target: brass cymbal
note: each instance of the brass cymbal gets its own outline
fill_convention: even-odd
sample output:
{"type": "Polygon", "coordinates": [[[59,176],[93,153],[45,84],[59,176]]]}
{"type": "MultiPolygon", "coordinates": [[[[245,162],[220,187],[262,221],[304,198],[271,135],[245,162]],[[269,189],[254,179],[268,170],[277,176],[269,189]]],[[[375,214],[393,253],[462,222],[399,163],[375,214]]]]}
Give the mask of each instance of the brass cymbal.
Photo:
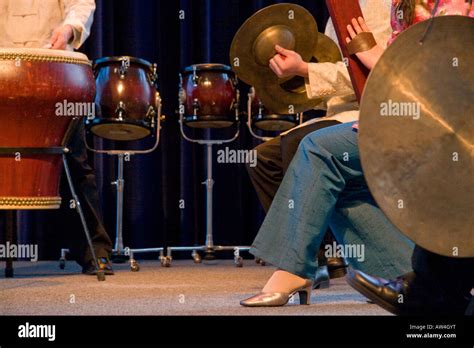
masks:
{"type": "Polygon", "coordinates": [[[231,45],[230,54],[230,60],[233,70],[241,80],[250,85],[257,85],[261,81],[266,81],[275,76],[269,67],[269,61],[276,53],[274,48],[276,44],[299,53],[306,62],[310,59],[317,44],[318,32],[316,21],[306,9],[296,4],[283,3],[266,7],[257,12],[242,25],[236,34],[231,45]]]}
{"type": "Polygon", "coordinates": [[[402,33],[386,51],[369,76],[361,103],[359,144],[363,169],[372,194],[383,211],[395,226],[418,245],[437,254],[453,257],[474,257],[474,70],[471,65],[474,60],[474,18],[459,16],[442,16],[434,19],[424,41],[420,43],[430,21],[419,23],[402,33]]]}
{"type": "MultiPolygon", "coordinates": [[[[281,80],[273,73],[265,76],[267,80],[261,80],[254,86],[258,95],[261,99],[263,104],[270,110],[279,114],[291,114],[300,113],[312,109],[323,101],[320,99],[308,99],[304,78],[300,77],[295,77],[289,80],[281,80]]],[[[330,62],[334,63],[343,60],[338,46],[334,41],[322,33],[318,33],[318,43],[313,52],[311,62],[330,62]]]]}
{"type": "Polygon", "coordinates": [[[326,62],[330,62],[335,63],[342,60],[342,55],[339,46],[329,37],[322,33],[318,33],[318,41],[317,45],[313,51],[313,55],[312,62],[317,62],[321,63],[326,62]]]}

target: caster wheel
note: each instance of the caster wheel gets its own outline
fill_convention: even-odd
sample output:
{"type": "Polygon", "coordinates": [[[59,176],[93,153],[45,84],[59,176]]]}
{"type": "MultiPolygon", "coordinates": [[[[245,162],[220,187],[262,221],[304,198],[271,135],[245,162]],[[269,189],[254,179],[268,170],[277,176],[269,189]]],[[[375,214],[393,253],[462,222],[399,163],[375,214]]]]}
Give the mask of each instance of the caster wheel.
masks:
{"type": "Polygon", "coordinates": [[[165,257],[162,261],[162,266],[168,268],[171,266],[171,258],[167,256],[168,257],[165,257]]]}
{"type": "Polygon", "coordinates": [[[131,271],[134,272],[138,272],[140,270],[140,266],[137,261],[132,261],[130,267],[131,271]]]}
{"type": "Polygon", "coordinates": [[[255,258],[255,262],[260,265],[262,266],[266,266],[266,262],[261,259],[257,258],[256,260],[255,258]]]}
{"type": "Polygon", "coordinates": [[[240,268],[243,267],[243,258],[239,256],[240,257],[236,257],[234,261],[235,261],[236,267],[240,268]]]}
{"type": "Polygon", "coordinates": [[[105,276],[105,272],[103,270],[99,270],[97,273],[97,277],[98,281],[104,281],[106,280],[105,276]]]}
{"type": "Polygon", "coordinates": [[[64,259],[60,259],[59,262],[59,268],[62,270],[64,270],[66,266],[66,261],[64,259]]]}
{"type": "Polygon", "coordinates": [[[202,260],[199,254],[193,256],[194,263],[198,264],[202,263],[202,260]]]}

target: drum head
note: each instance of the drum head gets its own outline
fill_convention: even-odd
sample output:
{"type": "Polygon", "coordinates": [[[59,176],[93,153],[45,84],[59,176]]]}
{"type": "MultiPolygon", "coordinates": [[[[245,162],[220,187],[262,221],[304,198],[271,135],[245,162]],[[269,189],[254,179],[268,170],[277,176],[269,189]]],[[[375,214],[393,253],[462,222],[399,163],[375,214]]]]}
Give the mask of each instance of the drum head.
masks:
{"type": "Polygon", "coordinates": [[[231,68],[231,67],[226,65],[209,63],[210,64],[197,64],[186,67],[183,71],[186,73],[196,71],[212,71],[225,72],[234,75],[234,73],[231,68]]]}
{"type": "Polygon", "coordinates": [[[128,123],[100,123],[102,124],[97,124],[90,127],[91,132],[97,136],[103,138],[110,140],[119,141],[133,141],[140,140],[150,135],[151,133],[150,129],[146,128],[142,126],[128,123]]]}
{"type": "Polygon", "coordinates": [[[124,61],[128,61],[131,63],[129,64],[134,64],[141,65],[147,68],[151,68],[152,64],[148,61],[143,59],[129,56],[113,56],[111,57],[105,57],[98,59],[94,61],[94,65],[95,69],[102,67],[100,66],[108,65],[114,63],[120,63],[124,61]]]}
{"type": "Polygon", "coordinates": [[[279,115],[275,114],[273,115],[259,115],[255,116],[253,121],[256,128],[266,131],[276,131],[280,132],[282,131],[286,131],[295,127],[298,123],[296,117],[293,115],[279,115]]]}
{"type": "Polygon", "coordinates": [[[217,129],[226,128],[230,127],[234,125],[236,121],[229,119],[229,117],[221,116],[208,115],[204,116],[196,116],[190,115],[192,116],[184,116],[184,120],[187,126],[191,128],[210,129],[208,128],[217,129]]]}
{"type": "Polygon", "coordinates": [[[78,52],[73,52],[61,50],[44,49],[36,48],[0,48],[0,60],[12,60],[33,61],[55,63],[66,63],[91,65],[91,62],[86,55],[78,52]]]}

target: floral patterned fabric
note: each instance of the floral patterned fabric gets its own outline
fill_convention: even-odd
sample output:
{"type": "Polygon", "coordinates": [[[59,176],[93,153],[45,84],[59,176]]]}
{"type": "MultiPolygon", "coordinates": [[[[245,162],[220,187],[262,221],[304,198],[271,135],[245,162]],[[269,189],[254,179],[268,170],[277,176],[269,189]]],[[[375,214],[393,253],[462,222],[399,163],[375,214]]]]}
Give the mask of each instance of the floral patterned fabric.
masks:
{"type": "MultiPolygon", "coordinates": [[[[436,0],[417,0],[416,4],[414,20],[410,25],[404,24],[402,19],[403,14],[397,11],[398,6],[402,0],[392,0],[392,5],[391,24],[393,31],[392,35],[389,41],[389,45],[396,39],[398,35],[412,25],[430,18],[436,4],[436,0]]],[[[472,6],[465,0],[440,0],[440,4],[436,13],[435,16],[450,15],[462,15],[472,17],[474,18],[474,6],[472,6]]],[[[352,127],[356,130],[358,130],[359,124],[357,123],[352,127]]]]}
{"type": "MultiPolygon", "coordinates": [[[[470,6],[466,0],[440,0],[440,4],[436,16],[447,15],[469,15],[470,17],[474,17],[474,6],[470,6]]],[[[417,0],[416,3],[414,18],[412,25],[430,18],[435,6],[436,0],[417,0]]],[[[402,18],[403,14],[397,12],[397,8],[401,1],[402,0],[392,0],[392,7],[391,24],[393,29],[393,33],[391,38],[389,44],[402,32],[411,25],[403,24],[402,18]]]]}

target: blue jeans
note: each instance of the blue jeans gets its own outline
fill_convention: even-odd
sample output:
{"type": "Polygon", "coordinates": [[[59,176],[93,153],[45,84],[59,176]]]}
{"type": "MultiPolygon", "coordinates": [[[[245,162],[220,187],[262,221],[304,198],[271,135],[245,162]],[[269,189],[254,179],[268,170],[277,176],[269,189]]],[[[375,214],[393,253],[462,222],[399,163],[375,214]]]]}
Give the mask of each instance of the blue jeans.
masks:
{"type": "Polygon", "coordinates": [[[352,266],[366,273],[390,279],[411,271],[410,259],[414,245],[395,228],[377,206],[370,193],[364,178],[360,161],[357,140],[357,134],[349,123],[330,127],[313,132],[303,139],[276,195],[260,230],[251,248],[251,253],[281,269],[311,280],[317,271],[317,252],[329,225],[339,243],[346,245],[359,252],[351,255],[345,254],[348,261],[352,266]]]}

